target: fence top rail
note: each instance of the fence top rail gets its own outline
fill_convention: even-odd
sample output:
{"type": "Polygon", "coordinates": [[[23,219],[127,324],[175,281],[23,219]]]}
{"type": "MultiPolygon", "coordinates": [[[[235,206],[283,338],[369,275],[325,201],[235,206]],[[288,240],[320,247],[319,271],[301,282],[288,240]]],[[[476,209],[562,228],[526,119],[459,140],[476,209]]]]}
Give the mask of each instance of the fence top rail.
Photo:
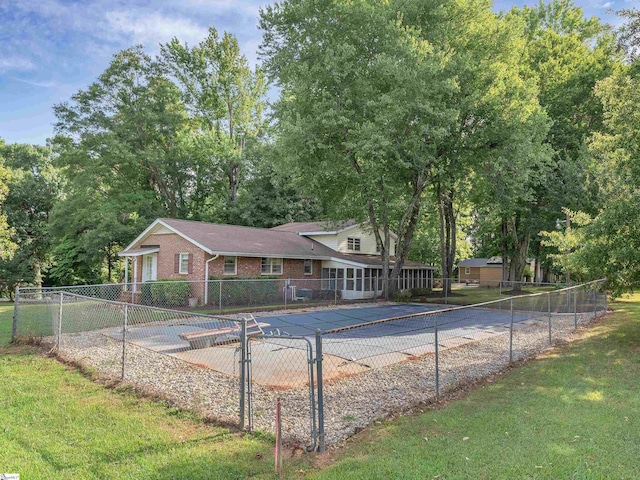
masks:
{"type": "MultiPolygon", "coordinates": [[[[61,291],[69,289],[83,289],[97,287],[122,287],[135,285],[139,286],[143,285],[174,284],[184,283],[197,284],[224,282],[281,282],[285,281],[294,282],[317,282],[335,280],[335,279],[311,277],[301,278],[292,278],[282,277],[280,278],[229,278],[202,280],[184,280],[180,279],[174,280],[158,280],[142,282],[113,283],[74,285],[48,287],[26,286],[22,286],[18,287],[20,292],[43,291],[61,291]]],[[[383,277],[370,276],[372,277],[362,277],[365,279],[375,279],[383,277]]]]}
{"type": "Polygon", "coordinates": [[[364,322],[359,324],[327,330],[322,332],[322,334],[330,334],[372,325],[393,321],[414,318],[423,317],[462,310],[483,307],[490,305],[508,301],[515,299],[538,297],[552,294],[556,294],[598,283],[602,283],[607,279],[601,279],[549,292],[543,292],[519,296],[513,296],[491,301],[479,303],[471,305],[467,305],[448,307],[436,310],[398,316],[369,322],[364,322]]]}
{"type": "Polygon", "coordinates": [[[237,323],[242,323],[247,321],[246,317],[238,319],[234,318],[216,315],[210,315],[201,313],[157,307],[127,303],[93,297],[72,293],[62,290],[58,291],[49,291],[52,293],[65,294],[63,295],[87,300],[119,306],[124,306],[162,312],[175,313],[179,313],[186,316],[195,316],[209,319],[222,320],[237,323]]]}

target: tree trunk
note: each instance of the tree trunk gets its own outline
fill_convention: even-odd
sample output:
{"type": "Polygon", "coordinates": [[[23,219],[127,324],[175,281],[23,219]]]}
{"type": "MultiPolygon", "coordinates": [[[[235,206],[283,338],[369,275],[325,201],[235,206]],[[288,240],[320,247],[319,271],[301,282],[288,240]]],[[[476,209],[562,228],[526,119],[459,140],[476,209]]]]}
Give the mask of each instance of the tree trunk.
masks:
{"type": "Polygon", "coordinates": [[[513,292],[521,292],[521,282],[523,278],[525,268],[527,264],[527,258],[529,250],[531,235],[529,230],[525,228],[520,237],[520,233],[517,225],[518,221],[516,217],[512,218],[510,223],[513,248],[513,255],[510,264],[510,278],[513,282],[513,292]]]}
{"type": "Polygon", "coordinates": [[[451,189],[445,192],[438,186],[436,193],[439,212],[440,228],[440,245],[441,271],[443,282],[443,288],[447,293],[451,293],[451,279],[453,274],[456,246],[456,221],[453,204],[453,193],[451,189]]]}
{"type": "Polygon", "coordinates": [[[394,268],[392,269],[389,281],[393,284],[397,283],[397,278],[402,270],[412,242],[420,213],[422,195],[426,184],[427,175],[419,175],[414,182],[411,202],[405,211],[398,225],[394,268]]]}
{"type": "Polygon", "coordinates": [[[508,263],[508,227],[507,220],[503,218],[501,226],[501,243],[502,265],[502,281],[510,280],[509,276],[508,263]]]}

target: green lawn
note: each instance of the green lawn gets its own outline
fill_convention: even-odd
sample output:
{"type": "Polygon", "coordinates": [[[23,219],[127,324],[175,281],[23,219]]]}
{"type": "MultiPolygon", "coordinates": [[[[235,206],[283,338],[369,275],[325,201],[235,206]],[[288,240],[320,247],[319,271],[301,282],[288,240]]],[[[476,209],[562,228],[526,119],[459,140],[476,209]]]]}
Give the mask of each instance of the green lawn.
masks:
{"type": "MultiPolygon", "coordinates": [[[[555,350],[551,354],[514,371],[439,410],[428,410],[421,414],[385,422],[363,432],[339,452],[320,458],[311,455],[284,459],[288,477],[322,479],[473,479],[640,478],[640,391],[640,294],[631,299],[612,304],[617,311],[581,341],[555,350]]],[[[261,437],[235,435],[224,429],[202,424],[196,419],[153,401],[141,400],[129,392],[109,390],[29,347],[0,346],[0,377],[3,381],[0,403],[0,472],[20,472],[24,478],[272,478],[272,443],[261,437]]],[[[5,344],[10,333],[11,305],[1,305],[0,310],[0,342],[5,344]]]]}
{"type": "Polygon", "coordinates": [[[593,329],[585,340],[558,349],[542,359],[515,370],[497,381],[473,392],[464,399],[451,402],[446,408],[388,422],[370,429],[333,458],[323,462],[332,466],[311,472],[309,479],[511,479],[518,478],[553,479],[640,479],[640,294],[631,299],[615,303],[616,313],[608,317],[606,323],[593,329]]]}
{"type": "MultiPolygon", "coordinates": [[[[453,295],[445,297],[441,290],[434,290],[430,296],[426,297],[426,302],[431,303],[446,303],[452,305],[470,305],[478,303],[482,303],[507,298],[514,295],[505,289],[502,293],[499,287],[474,286],[461,286],[452,288],[453,295]]],[[[537,287],[531,286],[527,286],[522,289],[522,294],[530,294],[554,291],[562,287],[548,286],[543,286],[537,287]]]]}

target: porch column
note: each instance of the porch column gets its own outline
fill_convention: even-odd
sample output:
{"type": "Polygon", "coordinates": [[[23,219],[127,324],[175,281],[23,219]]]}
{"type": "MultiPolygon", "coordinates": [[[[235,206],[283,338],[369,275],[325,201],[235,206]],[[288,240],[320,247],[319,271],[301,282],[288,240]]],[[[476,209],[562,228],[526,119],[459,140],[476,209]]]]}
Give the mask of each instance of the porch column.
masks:
{"type": "Polygon", "coordinates": [[[125,287],[124,290],[127,291],[128,289],[128,267],[129,261],[128,257],[124,257],[125,261],[125,265],[124,280],[125,287]]]}
{"type": "Polygon", "coordinates": [[[132,257],[133,265],[133,279],[132,284],[133,282],[133,288],[132,290],[135,294],[137,287],[137,280],[138,274],[137,261],[138,257],[132,257]]]}

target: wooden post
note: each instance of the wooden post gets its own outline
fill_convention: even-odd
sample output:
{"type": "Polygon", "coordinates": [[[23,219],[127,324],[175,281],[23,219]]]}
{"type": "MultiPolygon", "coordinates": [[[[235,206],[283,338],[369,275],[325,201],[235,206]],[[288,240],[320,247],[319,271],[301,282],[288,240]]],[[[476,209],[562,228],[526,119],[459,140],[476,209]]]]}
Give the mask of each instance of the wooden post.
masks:
{"type": "Polygon", "coordinates": [[[282,462],[281,439],[281,428],[282,424],[281,415],[281,400],[279,397],[276,402],[276,427],[275,432],[276,436],[275,449],[275,470],[276,474],[280,477],[282,476],[282,462]]]}

